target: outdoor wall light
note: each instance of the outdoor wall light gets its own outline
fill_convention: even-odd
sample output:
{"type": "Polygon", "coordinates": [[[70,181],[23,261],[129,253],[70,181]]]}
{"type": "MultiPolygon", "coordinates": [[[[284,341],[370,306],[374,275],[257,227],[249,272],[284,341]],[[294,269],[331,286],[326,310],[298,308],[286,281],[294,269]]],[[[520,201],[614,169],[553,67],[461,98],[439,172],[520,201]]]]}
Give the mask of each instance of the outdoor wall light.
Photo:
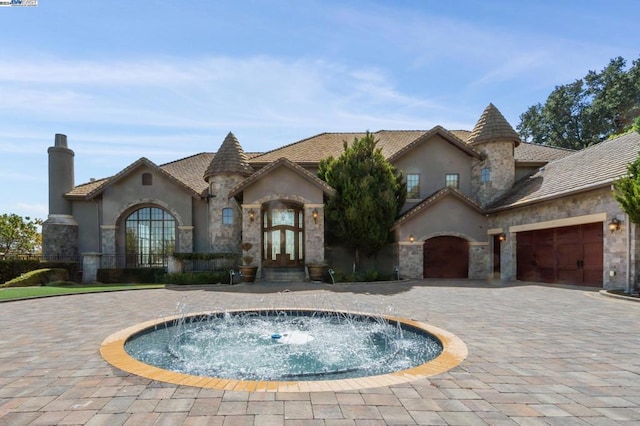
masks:
{"type": "Polygon", "coordinates": [[[505,233],[500,233],[498,236],[499,241],[505,241],[507,237],[505,233]]]}
{"type": "Polygon", "coordinates": [[[415,240],[415,237],[411,234],[409,237],[410,244],[411,242],[412,244],[415,240]]]}
{"type": "Polygon", "coordinates": [[[253,222],[255,218],[255,213],[253,209],[250,209],[248,212],[248,216],[251,222],[253,222]]]}
{"type": "Polygon", "coordinates": [[[315,223],[317,223],[319,214],[317,210],[318,209],[314,209],[312,213],[312,217],[313,217],[315,223]]]}
{"type": "Polygon", "coordinates": [[[611,220],[611,221],[608,226],[610,231],[613,232],[620,229],[620,220],[615,217],[611,220]]]}

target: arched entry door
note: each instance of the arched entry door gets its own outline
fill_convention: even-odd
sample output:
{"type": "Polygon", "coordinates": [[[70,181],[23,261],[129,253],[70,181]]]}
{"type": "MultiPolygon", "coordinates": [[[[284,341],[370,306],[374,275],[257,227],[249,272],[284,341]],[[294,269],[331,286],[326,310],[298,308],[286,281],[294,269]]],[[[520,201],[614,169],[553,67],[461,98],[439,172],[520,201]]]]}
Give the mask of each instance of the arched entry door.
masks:
{"type": "Polygon", "coordinates": [[[428,239],[425,241],[423,249],[424,262],[423,265],[423,276],[426,278],[468,278],[469,258],[469,245],[467,240],[458,237],[448,236],[441,236],[428,239]]]}
{"type": "Polygon", "coordinates": [[[304,265],[304,211],[299,205],[277,202],[266,205],[263,209],[263,265],[266,267],[298,267],[304,265]]]}

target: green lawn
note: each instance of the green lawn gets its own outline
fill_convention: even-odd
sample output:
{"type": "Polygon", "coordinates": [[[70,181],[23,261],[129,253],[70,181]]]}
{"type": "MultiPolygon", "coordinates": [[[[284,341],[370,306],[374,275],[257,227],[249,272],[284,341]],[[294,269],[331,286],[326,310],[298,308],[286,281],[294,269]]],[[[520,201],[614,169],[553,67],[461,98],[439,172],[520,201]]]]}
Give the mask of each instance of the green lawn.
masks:
{"type": "Polygon", "coordinates": [[[165,288],[164,284],[112,284],[110,285],[72,285],[28,287],[4,288],[0,289],[0,301],[58,295],[85,293],[98,292],[140,289],[148,289],[165,288]]]}

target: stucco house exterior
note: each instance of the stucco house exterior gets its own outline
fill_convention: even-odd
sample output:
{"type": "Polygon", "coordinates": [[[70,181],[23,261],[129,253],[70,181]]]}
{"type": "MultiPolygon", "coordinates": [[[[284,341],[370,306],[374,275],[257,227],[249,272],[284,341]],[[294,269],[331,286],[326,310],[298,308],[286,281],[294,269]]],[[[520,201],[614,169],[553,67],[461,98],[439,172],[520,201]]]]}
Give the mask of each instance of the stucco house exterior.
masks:
{"type": "MultiPolygon", "coordinates": [[[[498,109],[491,103],[483,112],[472,131],[448,130],[439,125],[429,130],[381,130],[373,133],[384,156],[402,172],[407,182],[407,200],[393,228],[394,241],[385,253],[400,276],[408,278],[463,278],[535,281],[627,289],[635,283],[639,256],[636,233],[612,196],[612,181],[625,173],[627,163],[635,159],[640,149],[640,135],[634,132],[578,152],[522,142],[498,109]]],[[[159,166],[143,157],[110,177],[75,185],[73,176],[74,156],[65,135],[56,135],[54,146],[49,148],[49,215],[43,226],[43,256],[82,256],[84,281],[95,280],[97,267],[126,267],[130,261],[137,266],[166,265],[169,253],[239,252],[242,241],[252,243],[248,254],[256,261],[259,279],[305,279],[305,264],[329,261],[325,239],[324,204],[335,190],[316,177],[319,161],[331,155],[337,157],[343,152],[343,141],[351,142],[365,133],[324,133],[263,153],[245,153],[238,139],[230,132],[215,153],[200,153],[159,166]]]]}

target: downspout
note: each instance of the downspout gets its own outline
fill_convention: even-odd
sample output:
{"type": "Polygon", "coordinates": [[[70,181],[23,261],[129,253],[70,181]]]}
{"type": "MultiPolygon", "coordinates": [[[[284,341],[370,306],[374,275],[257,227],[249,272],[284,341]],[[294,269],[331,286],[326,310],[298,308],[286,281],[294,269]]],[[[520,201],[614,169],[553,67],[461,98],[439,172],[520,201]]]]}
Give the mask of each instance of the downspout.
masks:
{"type": "Polygon", "coordinates": [[[627,217],[625,217],[627,225],[627,257],[626,268],[627,286],[626,293],[631,294],[633,290],[632,286],[632,282],[630,274],[631,268],[630,269],[631,255],[631,224],[628,213],[624,215],[627,217]]]}

